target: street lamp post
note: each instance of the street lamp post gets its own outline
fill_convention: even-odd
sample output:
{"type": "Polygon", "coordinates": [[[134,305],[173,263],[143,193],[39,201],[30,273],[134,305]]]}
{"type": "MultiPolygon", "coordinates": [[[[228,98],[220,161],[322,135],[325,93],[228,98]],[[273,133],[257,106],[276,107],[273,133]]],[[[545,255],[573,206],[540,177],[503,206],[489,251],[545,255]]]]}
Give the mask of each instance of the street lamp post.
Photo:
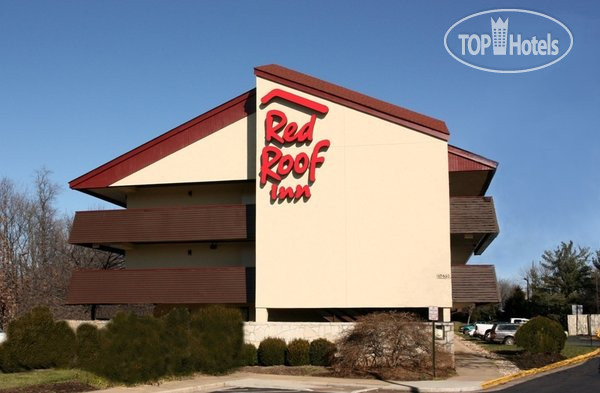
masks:
{"type": "Polygon", "coordinates": [[[524,279],[526,282],[526,300],[530,301],[529,289],[529,285],[530,283],[529,278],[525,277],[524,279]]]}

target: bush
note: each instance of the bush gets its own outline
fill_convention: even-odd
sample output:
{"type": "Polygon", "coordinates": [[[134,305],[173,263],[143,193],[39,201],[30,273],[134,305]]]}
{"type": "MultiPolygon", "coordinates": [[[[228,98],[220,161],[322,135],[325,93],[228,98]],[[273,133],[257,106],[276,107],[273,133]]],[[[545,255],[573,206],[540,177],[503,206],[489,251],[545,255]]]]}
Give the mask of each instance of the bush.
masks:
{"type": "Polygon", "coordinates": [[[303,339],[295,339],[288,344],[286,354],[286,364],[290,366],[298,366],[307,365],[310,363],[309,358],[309,351],[310,345],[308,341],[303,339]]]}
{"type": "Polygon", "coordinates": [[[100,353],[100,335],[96,326],[89,324],[82,324],[77,328],[76,335],[76,363],[79,368],[90,371],[96,370],[98,365],[100,353]]]}
{"type": "Polygon", "coordinates": [[[310,343],[309,354],[309,360],[311,365],[318,366],[330,366],[332,362],[336,349],[335,344],[325,339],[322,338],[314,340],[310,343]]]}
{"type": "MultiPolygon", "coordinates": [[[[420,375],[430,373],[432,368],[432,359],[431,330],[415,316],[407,313],[383,312],[366,315],[358,319],[352,330],[348,331],[339,342],[338,355],[334,364],[335,371],[343,375],[357,374],[362,375],[370,374],[385,379],[406,378],[407,374],[420,375]]],[[[440,344],[436,349],[437,359],[435,364],[440,376],[449,374],[452,370],[452,359],[440,344]]]]}
{"type": "Polygon", "coordinates": [[[182,375],[190,373],[194,371],[192,356],[192,352],[190,346],[190,325],[191,317],[187,308],[174,308],[162,317],[163,327],[163,331],[162,342],[166,350],[164,355],[167,369],[167,373],[175,375],[182,375]]]}
{"type": "Polygon", "coordinates": [[[201,309],[193,315],[190,323],[191,331],[191,338],[194,364],[198,370],[210,374],[222,374],[239,366],[243,342],[243,323],[241,314],[238,309],[227,308],[219,306],[210,306],[201,309]]]}
{"type": "Polygon", "coordinates": [[[39,369],[55,367],[67,367],[73,364],[75,352],[75,335],[65,322],[54,322],[51,312],[47,307],[37,307],[28,313],[10,323],[7,330],[8,340],[3,346],[2,365],[3,370],[10,372],[29,369],[39,369]]]}
{"type": "Polygon", "coordinates": [[[256,347],[252,344],[244,344],[242,348],[241,364],[245,366],[253,366],[257,365],[258,361],[257,356],[257,351],[256,347]]]}
{"type": "Polygon", "coordinates": [[[260,344],[257,353],[258,357],[258,361],[261,366],[265,366],[284,365],[285,363],[286,344],[284,340],[277,338],[270,337],[264,339],[260,344]]]}
{"type": "Polygon", "coordinates": [[[0,371],[7,373],[17,372],[23,370],[19,365],[16,360],[13,354],[14,350],[12,352],[6,342],[2,345],[0,345],[0,371]]]}
{"type": "Polygon", "coordinates": [[[538,316],[532,319],[519,328],[515,336],[515,343],[531,353],[548,353],[557,354],[561,352],[564,347],[566,336],[561,325],[557,322],[545,317],[538,316]]]}
{"type": "Polygon", "coordinates": [[[52,362],[54,367],[64,368],[73,366],[75,361],[76,347],[76,336],[72,329],[68,325],[65,321],[59,321],[54,324],[52,332],[48,338],[48,349],[52,357],[52,362]]]}
{"type": "Polygon", "coordinates": [[[99,374],[111,380],[131,384],[155,381],[166,373],[165,350],[161,342],[161,322],[156,318],[144,316],[140,317],[133,314],[125,314],[121,313],[116,316],[106,327],[101,336],[101,358],[98,369],[99,374]]]}

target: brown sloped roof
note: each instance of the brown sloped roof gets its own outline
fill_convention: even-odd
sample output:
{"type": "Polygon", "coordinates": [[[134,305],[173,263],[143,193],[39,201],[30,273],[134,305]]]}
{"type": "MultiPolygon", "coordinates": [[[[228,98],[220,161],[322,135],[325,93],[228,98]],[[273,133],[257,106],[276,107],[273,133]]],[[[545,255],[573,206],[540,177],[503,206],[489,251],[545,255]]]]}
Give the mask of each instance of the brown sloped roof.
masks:
{"type": "Polygon", "coordinates": [[[448,140],[449,132],[446,124],[442,121],[407,109],[319,79],[275,64],[259,66],[255,68],[255,74],[260,77],[345,106],[410,128],[444,140],[448,140]]]}
{"type": "Polygon", "coordinates": [[[477,196],[473,197],[450,197],[450,230],[451,234],[476,234],[493,233],[497,234],[499,230],[495,209],[492,197],[482,197],[477,196]]]}
{"type": "Polygon", "coordinates": [[[492,265],[466,265],[460,266],[456,265],[451,267],[452,278],[452,296],[454,304],[461,303],[500,303],[500,296],[496,278],[495,267],[492,265]]]}
{"type": "Polygon", "coordinates": [[[73,272],[66,301],[69,305],[82,304],[239,304],[254,303],[255,286],[254,269],[243,267],[204,267],[206,268],[152,269],[96,270],[78,270],[73,272]]]}
{"type": "Polygon", "coordinates": [[[224,240],[245,240],[253,237],[254,205],[204,205],[201,206],[148,208],[90,211],[82,211],[76,213],[69,239],[69,243],[82,245],[99,244],[126,243],[175,242],[186,242],[224,240]]]}

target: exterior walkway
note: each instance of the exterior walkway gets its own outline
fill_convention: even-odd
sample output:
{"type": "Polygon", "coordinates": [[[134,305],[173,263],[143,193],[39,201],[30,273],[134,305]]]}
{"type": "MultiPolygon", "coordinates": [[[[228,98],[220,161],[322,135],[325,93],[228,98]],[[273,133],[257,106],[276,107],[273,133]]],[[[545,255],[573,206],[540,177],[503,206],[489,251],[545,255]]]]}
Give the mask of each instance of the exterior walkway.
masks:
{"type": "Polygon", "coordinates": [[[501,377],[505,375],[511,374],[519,371],[519,369],[511,363],[494,354],[487,351],[476,344],[463,340],[457,333],[454,337],[455,363],[457,375],[448,379],[455,381],[484,381],[501,377]]]}

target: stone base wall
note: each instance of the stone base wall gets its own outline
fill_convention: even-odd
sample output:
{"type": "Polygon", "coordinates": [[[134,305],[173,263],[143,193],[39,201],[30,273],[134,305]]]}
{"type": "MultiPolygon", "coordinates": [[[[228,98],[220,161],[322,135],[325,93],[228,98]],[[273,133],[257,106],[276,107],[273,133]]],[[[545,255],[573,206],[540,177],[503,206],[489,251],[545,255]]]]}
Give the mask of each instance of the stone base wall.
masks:
{"type": "MultiPolygon", "coordinates": [[[[294,339],[299,338],[305,339],[309,341],[320,338],[324,338],[330,341],[334,342],[341,338],[344,333],[353,328],[354,322],[244,322],[244,332],[245,342],[258,346],[262,340],[268,337],[275,337],[283,339],[288,343],[294,339]]],[[[436,339],[449,351],[453,354],[453,341],[454,337],[453,324],[447,322],[445,323],[437,323],[436,334],[436,339]]],[[[67,320],[68,325],[75,331],[79,325],[86,323],[92,324],[100,328],[104,328],[109,321],[101,320],[92,321],[90,320],[67,320]]],[[[425,323],[421,325],[423,329],[427,329],[431,334],[431,323],[425,323]]],[[[580,315],[580,320],[588,319],[580,315]]],[[[600,322],[600,314],[598,317],[598,322],[600,322]]],[[[587,333],[587,323],[585,328],[587,333]]]]}
{"type": "MultiPolygon", "coordinates": [[[[276,337],[284,339],[288,344],[292,339],[301,338],[311,341],[318,338],[324,338],[330,341],[334,342],[341,338],[344,333],[353,328],[354,322],[249,322],[244,322],[244,332],[245,342],[258,346],[262,340],[268,337],[276,337]]],[[[453,323],[437,323],[436,334],[436,339],[451,353],[453,353],[453,342],[454,336],[453,323]]],[[[424,323],[423,328],[431,332],[431,323],[424,323]]]]}
{"type": "Polygon", "coordinates": [[[103,328],[107,325],[109,321],[107,320],[65,320],[69,327],[75,331],[76,331],[79,326],[83,324],[90,324],[95,326],[99,329],[103,328]]]}
{"type": "Polygon", "coordinates": [[[246,342],[258,346],[262,340],[268,337],[275,337],[283,339],[288,343],[294,339],[301,338],[311,341],[318,338],[324,338],[333,342],[337,341],[343,334],[355,325],[351,322],[244,322],[244,336],[246,342]]]}
{"type": "MultiPolygon", "coordinates": [[[[588,328],[588,314],[583,314],[579,315],[568,315],[568,336],[579,335],[588,335],[590,331],[588,328]]],[[[599,330],[600,332],[600,314],[591,314],[589,319],[591,322],[591,334],[595,336],[599,330]]]]}

